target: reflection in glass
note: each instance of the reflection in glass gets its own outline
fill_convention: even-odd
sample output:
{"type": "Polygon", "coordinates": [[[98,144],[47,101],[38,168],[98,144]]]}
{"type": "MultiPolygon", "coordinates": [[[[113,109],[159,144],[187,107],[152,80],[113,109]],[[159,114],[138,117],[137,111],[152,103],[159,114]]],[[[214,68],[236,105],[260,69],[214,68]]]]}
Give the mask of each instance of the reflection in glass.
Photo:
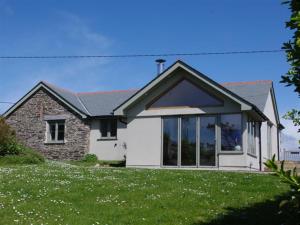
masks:
{"type": "Polygon", "coordinates": [[[163,121],[163,165],[170,165],[175,166],[177,165],[178,151],[178,118],[174,117],[170,117],[168,118],[164,118],[163,121]]]}
{"type": "Polygon", "coordinates": [[[241,114],[224,114],[226,115],[221,115],[221,150],[230,151],[240,151],[242,150],[241,145],[242,141],[241,136],[241,114]]]}
{"type": "Polygon", "coordinates": [[[216,162],[215,157],[216,146],[215,145],[215,117],[200,117],[200,166],[215,166],[216,162]]]}
{"type": "Polygon", "coordinates": [[[194,117],[182,117],[181,122],[181,165],[184,166],[195,166],[196,164],[196,118],[194,117]]]}
{"type": "Polygon", "coordinates": [[[152,108],[167,107],[182,106],[193,107],[206,106],[216,106],[223,105],[223,101],[220,100],[208,93],[204,90],[190,82],[186,80],[183,80],[170,90],[162,96],[149,107],[152,108]]]}

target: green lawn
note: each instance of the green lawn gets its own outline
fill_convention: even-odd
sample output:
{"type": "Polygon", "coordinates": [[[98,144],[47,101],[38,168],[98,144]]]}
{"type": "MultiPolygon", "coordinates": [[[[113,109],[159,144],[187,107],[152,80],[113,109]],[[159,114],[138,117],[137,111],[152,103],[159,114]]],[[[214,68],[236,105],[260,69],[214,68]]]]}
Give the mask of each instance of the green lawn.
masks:
{"type": "Polygon", "coordinates": [[[289,189],[286,185],[279,183],[276,177],[270,175],[209,171],[158,170],[113,168],[92,168],[55,163],[47,163],[42,165],[22,166],[0,166],[0,224],[78,224],[82,225],[89,224],[109,224],[113,225],[120,224],[168,224],[172,225],[181,224],[199,225],[204,224],[280,224],[280,216],[277,212],[276,196],[281,196],[289,189]]]}

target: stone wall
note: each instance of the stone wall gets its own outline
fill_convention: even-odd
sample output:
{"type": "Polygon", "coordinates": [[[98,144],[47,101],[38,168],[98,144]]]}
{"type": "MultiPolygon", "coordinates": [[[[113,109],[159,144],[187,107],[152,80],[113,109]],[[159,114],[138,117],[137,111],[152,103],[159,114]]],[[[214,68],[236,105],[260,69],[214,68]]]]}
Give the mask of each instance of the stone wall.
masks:
{"type": "Polygon", "coordinates": [[[82,158],[83,155],[88,152],[89,146],[90,125],[87,121],[83,121],[77,114],[69,109],[55,97],[48,93],[45,89],[41,88],[25,102],[6,118],[7,123],[16,131],[17,138],[26,145],[42,153],[47,159],[64,160],[74,160],[82,158]],[[54,115],[63,115],[67,116],[65,123],[65,143],[59,144],[54,144],[46,143],[46,124],[45,117],[54,115]]]}

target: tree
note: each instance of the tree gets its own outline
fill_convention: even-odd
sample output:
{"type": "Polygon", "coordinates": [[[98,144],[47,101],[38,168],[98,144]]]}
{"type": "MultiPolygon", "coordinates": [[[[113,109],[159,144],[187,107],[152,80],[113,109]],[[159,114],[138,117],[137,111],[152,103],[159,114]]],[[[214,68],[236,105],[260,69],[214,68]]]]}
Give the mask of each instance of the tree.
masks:
{"type": "MultiPolygon", "coordinates": [[[[300,96],[300,0],[290,0],[288,1],[284,1],[283,4],[288,4],[291,11],[290,21],[286,22],[286,27],[294,32],[291,40],[283,44],[282,50],[283,48],[286,53],[287,61],[290,65],[290,68],[286,74],[282,76],[281,84],[285,82],[286,86],[293,86],[296,93],[300,96]]],[[[287,113],[284,117],[286,119],[292,120],[295,126],[300,126],[300,111],[296,110],[297,109],[293,109],[287,113]]],[[[297,131],[300,132],[300,129],[297,131]]]]}

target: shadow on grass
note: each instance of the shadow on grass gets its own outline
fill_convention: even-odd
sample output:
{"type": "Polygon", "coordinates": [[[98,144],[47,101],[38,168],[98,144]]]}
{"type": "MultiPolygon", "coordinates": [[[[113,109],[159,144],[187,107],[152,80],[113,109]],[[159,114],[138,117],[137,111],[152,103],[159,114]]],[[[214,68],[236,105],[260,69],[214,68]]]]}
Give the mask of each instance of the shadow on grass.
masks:
{"type": "Polygon", "coordinates": [[[293,215],[285,213],[279,213],[279,205],[281,201],[289,198],[289,193],[279,196],[274,200],[270,200],[254,204],[248,207],[242,208],[226,208],[227,213],[223,214],[208,222],[203,222],[199,221],[192,224],[194,225],[300,225],[300,220],[299,215],[293,214],[293,215]]]}

